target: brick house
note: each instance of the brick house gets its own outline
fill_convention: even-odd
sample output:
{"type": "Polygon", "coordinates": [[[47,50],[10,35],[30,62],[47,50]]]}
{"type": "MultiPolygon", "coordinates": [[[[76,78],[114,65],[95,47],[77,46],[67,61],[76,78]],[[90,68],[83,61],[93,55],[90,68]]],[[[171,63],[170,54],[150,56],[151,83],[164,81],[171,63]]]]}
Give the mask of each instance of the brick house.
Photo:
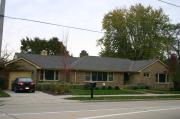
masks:
{"type": "Polygon", "coordinates": [[[11,89],[11,84],[13,80],[17,77],[30,77],[37,82],[42,81],[40,82],[53,81],[64,82],[66,81],[73,84],[83,84],[88,83],[92,81],[97,83],[97,86],[101,86],[105,84],[107,86],[116,86],[123,87],[127,85],[134,85],[143,84],[153,88],[165,89],[173,87],[173,83],[169,80],[168,71],[168,66],[159,60],[152,59],[150,60],[145,60],[135,61],[127,59],[113,58],[105,57],[91,56],[87,56],[80,58],[71,57],[57,56],[49,56],[44,54],[40,55],[34,54],[28,54],[16,53],[13,60],[7,63],[6,66],[8,67],[12,65],[16,65],[16,68],[12,69],[9,73],[9,77],[8,78],[9,84],[8,88],[11,89]]]}

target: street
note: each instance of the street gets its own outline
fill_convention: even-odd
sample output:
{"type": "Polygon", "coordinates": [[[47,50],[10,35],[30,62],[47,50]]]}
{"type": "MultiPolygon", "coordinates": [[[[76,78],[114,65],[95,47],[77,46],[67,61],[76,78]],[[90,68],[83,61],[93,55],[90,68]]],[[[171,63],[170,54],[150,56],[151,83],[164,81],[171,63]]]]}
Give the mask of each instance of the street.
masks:
{"type": "Polygon", "coordinates": [[[66,96],[54,96],[42,93],[43,92],[37,92],[34,94],[31,93],[27,94],[24,93],[16,94],[11,93],[11,97],[9,98],[0,98],[0,119],[154,119],[179,119],[180,117],[180,101],[178,100],[144,101],[133,101],[111,102],[89,102],[71,101],[62,99],[66,96]]]}

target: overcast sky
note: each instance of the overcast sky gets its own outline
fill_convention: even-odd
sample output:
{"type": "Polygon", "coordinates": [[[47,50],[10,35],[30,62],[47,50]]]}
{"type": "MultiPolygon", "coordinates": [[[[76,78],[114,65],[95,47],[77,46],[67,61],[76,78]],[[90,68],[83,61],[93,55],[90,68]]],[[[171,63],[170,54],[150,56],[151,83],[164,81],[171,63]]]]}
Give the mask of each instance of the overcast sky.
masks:
{"type": "MultiPolygon", "coordinates": [[[[6,0],[6,6],[5,15],[9,16],[26,18],[28,19],[32,19],[44,21],[59,24],[90,29],[98,31],[102,30],[101,24],[104,15],[115,8],[123,8],[121,7],[127,8],[132,5],[140,3],[146,6],[150,5],[156,8],[162,7],[165,13],[165,14],[169,15],[172,23],[176,23],[180,22],[180,18],[179,11],[180,13],[180,8],[175,7],[162,3],[157,0],[6,0]]],[[[68,49],[73,56],[79,56],[80,50],[86,50],[90,55],[95,56],[100,52],[100,47],[97,46],[97,39],[101,38],[104,34],[71,29],[53,26],[36,23],[9,19],[5,18],[4,26],[3,47],[7,46],[8,50],[14,53],[20,51],[20,40],[27,36],[32,38],[35,37],[45,38],[47,39],[53,37],[57,37],[62,41],[64,36],[68,34],[68,41],[67,45],[68,49]]],[[[180,5],[180,0],[165,0],[175,4],[180,5]]]]}

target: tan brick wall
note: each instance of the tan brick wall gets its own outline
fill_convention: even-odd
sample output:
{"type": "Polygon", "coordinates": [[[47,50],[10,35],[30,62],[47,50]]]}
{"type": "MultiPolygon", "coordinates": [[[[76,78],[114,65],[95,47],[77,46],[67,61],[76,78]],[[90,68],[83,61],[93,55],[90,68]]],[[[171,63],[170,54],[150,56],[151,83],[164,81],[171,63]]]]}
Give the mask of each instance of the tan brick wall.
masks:
{"type": "MultiPolygon", "coordinates": [[[[123,82],[124,84],[123,77],[123,73],[113,73],[113,81],[95,81],[97,86],[103,86],[103,83],[107,84],[105,85],[108,86],[116,86],[123,87],[123,82]]],[[[72,81],[73,83],[78,84],[85,84],[90,82],[88,81],[86,81],[86,73],[88,72],[84,71],[73,71],[72,74],[73,72],[72,81]]]]}
{"type": "Polygon", "coordinates": [[[17,62],[10,64],[12,65],[16,64],[14,65],[18,67],[16,67],[17,69],[15,70],[33,70],[31,71],[36,70],[36,67],[35,67],[31,64],[23,60],[20,60],[16,61],[17,62]]]}
{"type": "Polygon", "coordinates": [[[153,88],[156,88],[163,89],[172,87],[172,82],[161,84],[163,83],[159,84],[156,81],[156,74],[159,73],[165,73],[165,72],[167,73],[168,72],[168,68],[163,65],[163,64],[158,61],[158,62],[155,63],[146,68],[139,73],[135,73],[130,76],[130,80],[129,83],[132,84],[144,84],[148,85],[153,88]],[[150,75],[150,77],[149,78],[145,77],[144,78],[144,73],[146,73],[147,71],[150,75]]]}
{"type": "Polygon", "coordinates": [[[85,80],[86,82],[85,78],[86,74],[85,76],[86,72],[82,71],[75,71],[73,72],[74,74],[74,79],[72,76],[72,80],[75,84],[85,84],[85,80]],[[75,81],[73,81],[73,80],[74,80],[75,81]]]}

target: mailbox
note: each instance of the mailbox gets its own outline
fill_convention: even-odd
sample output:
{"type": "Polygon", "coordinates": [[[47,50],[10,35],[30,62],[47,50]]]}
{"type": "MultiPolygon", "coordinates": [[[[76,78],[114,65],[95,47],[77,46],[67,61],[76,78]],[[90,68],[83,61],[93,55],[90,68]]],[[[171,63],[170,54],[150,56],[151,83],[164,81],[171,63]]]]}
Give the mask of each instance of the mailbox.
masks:
{"type": "Polygon", "coordinates": [[[90,82],[90,88],[95,88],[96,87],[96,83],[94,82],[90,82]]]}
{"type": "Polygon", "coordinates": [[[95,91],[93,91],[96,86],[96,83],[94,82],[90,82],[90,86],[91,94],[91,98],[93,98],[94,93],[93,92],[95,91]]]}

